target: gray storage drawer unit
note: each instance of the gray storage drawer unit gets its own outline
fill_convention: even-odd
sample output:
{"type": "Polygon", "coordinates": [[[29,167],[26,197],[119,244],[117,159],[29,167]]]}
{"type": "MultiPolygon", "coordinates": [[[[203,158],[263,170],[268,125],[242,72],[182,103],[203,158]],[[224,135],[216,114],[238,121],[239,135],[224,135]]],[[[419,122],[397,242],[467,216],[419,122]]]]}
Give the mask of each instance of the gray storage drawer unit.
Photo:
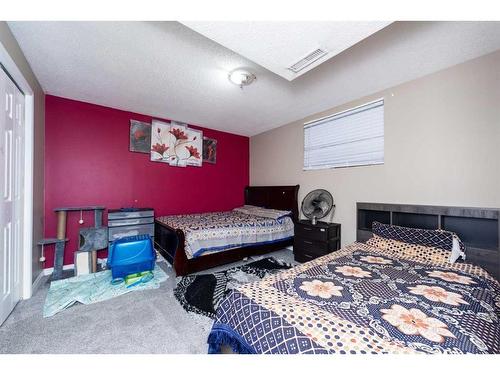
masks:
{"type": "Polygon", "coordinates": [[[139,208],[133,211],[123,211],[119,209],[113,209],[108,211],[108,238],[110,243],[119,238],[130,236],[147,234],[151,236],[151,237],[154,242],[154,210],[150,208],[139,208]]]}

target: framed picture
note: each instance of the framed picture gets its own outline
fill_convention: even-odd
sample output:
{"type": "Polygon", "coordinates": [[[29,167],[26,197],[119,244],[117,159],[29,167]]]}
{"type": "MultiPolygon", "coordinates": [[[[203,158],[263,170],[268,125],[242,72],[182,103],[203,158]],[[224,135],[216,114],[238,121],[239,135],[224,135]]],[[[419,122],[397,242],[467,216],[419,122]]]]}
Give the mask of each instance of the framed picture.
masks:
{"type": "Polygon", "coordinates": [[[187,163],[188,151],[184,150],[184,146],[188,144],[187,125],[172,120],[169,132],[170,133],[168,154],[169,156],[169,164],[172,166],[182,167],[186,167],[187,163]]]}
{"type": "Polygon", "coordinates": [[[185,167],[189,165],[194,166],[202,166],[202,157],[201,152],[203,144],[203,136],[201,131],[189,128],[185,124],[173,121],[169,123],[153,120],[152,124],[151,145],[150,149],[151,155],[150,160],[167,163],[172,166],[185,167]]]}
{"type": "Polygon", "coordinates": [[[206,162],[214,164],[216,163],[217,145],[217,140],[206,137],[204,137],[203,140],[203,162],[206,162]]]}
{"type": "Polygon", "coordinates": [[[187,159],[187,165],[201,167],[202,165],[202,158],[203,138],[203,134],[201,130],[192,129],[188,127],[187,132],[189,143],[185,145],[183,152],[187,151],[189,155],[186,155],[187,159]]]}
{"type": "Polygon", "coordinates": [[[171,120],[171,126],[181,127],[186,128],[188,127],[188,124],[181,122],[173,120],[171,120]]]}
{"type": "Polygon", "coordinates": [[[158,120],[153,120],[151,127],[151,140],[149,149],[150,151],[150,160],[159,162],[170,163],[169,151],[171,139],[170,127],[170,123],[163,122],[158,120]]]}
{"type": "Polygon", "coordinates": [[[129,150],[133,152],[150,153],[151,137],[151,131],[152,127],[151,124],[135,120],[130,120],[130,135],[129,150]]]}

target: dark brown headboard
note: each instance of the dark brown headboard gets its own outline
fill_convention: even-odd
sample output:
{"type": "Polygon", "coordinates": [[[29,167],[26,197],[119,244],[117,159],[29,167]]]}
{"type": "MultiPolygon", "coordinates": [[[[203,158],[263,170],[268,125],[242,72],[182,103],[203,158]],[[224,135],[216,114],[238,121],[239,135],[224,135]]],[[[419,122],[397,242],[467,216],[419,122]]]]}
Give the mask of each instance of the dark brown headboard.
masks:
{"type": "Polygon", "coordinates": [[[500,209],[417,205],[371,203],[357,202],[357,240],[363,242],[372,236],[371,229],[373,221],[401,226],[428,229],[442,229],[454,232],[459,236],[466,246],[466,261],[480,266],[488,271],[491,275],[500,280],[500,209]]]}
{"type": "Polygon", "coordinates": [[[299,216],[298,205],[298,195],[299,185],[295,185],[291,186],[247,186],[245,189],[245,204],[280,210],[288,210],[292,211],[292,217],[294,221],[297,221],[299,216]]]}

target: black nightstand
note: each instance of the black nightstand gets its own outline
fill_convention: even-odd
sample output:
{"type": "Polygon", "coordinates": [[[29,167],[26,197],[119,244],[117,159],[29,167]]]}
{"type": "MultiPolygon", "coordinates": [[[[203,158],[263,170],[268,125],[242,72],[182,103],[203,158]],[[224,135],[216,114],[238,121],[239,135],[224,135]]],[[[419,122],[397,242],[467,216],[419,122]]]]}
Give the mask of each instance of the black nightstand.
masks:
{"type": "Polygon", "coordinates": [[[341,239],[341,225],[336,223],[328,223],[319,221],[316,225],[312,225],[309,220],[300,220],[295,224],[294,251],[294,257],[297,262],[305,262],[327,254],[340,249],[341,239]]]}

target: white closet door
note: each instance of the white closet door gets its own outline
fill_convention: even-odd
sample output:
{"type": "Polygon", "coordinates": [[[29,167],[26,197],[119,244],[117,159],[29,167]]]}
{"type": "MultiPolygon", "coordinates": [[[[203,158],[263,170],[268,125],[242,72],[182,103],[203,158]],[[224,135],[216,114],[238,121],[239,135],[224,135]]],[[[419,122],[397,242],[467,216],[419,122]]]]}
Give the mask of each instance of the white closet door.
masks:
{"type": "Polygon", "coordinates": [[[20,272],[21,266],[23,215],[23,189],[24,171],[23,167],[24,147],[24,96],[4,71],[0,68],[0,106],[1,110],[0,121],[0,173],[1,179],[0,188],[1,192],[0,197],[0,325],[4,322],[19,300],[20,296],[20,272]]]}

